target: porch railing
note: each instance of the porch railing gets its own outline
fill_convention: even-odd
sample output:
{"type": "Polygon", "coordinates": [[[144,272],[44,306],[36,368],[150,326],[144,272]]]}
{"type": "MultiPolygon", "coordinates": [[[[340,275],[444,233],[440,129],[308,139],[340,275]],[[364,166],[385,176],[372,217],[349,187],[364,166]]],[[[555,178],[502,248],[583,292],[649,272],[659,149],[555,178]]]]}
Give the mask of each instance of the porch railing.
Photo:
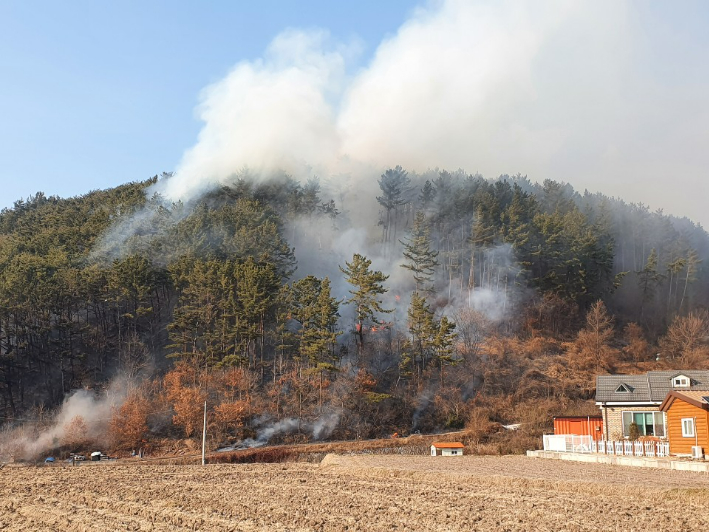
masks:
{"type": "Polygon", "coordinates": [[[665,457],[669,456],[669,443],[658,441],[607,441],[602,440],[598,441],[592,441],[590,446],[592,453],[612,454],[621,456],[654,457],[665,457]]]}

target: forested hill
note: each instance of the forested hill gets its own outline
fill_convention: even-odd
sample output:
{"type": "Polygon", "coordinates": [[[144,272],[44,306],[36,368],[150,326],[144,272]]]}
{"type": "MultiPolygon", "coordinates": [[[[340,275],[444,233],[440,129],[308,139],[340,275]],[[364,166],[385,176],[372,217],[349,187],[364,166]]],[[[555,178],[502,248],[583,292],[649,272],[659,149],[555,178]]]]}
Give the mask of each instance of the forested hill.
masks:
{"type": "Polygon", "coordinates": [[[208,400],[216,434],[224,441],[255,434],[268,422],[299,420],[286,431],[290,438],[357,437],[464,426],[487,427],[494,422],[523,422],[539,429],[551,413],[588,409],[596,373],[662,367],[707,367],[708,235],[698,224],[601,195],[575,192],[570,185],[548,181],[539,186],[520,176],[490,180],[458,172],[431,172],[417,176],[395,166],[356,193],[335,182],[298,182],[286,176],[258,181],[245,177],[192,203],[169,204],[146,193],[158,178],[64,200],[39,194],[0,212],[0,420],[25,419],[60,404],[75,389],[102,390],[118,375],[131,381],[112,414],[113,443],[129,445],[149,437],[190,435],[199,423],[202,399],[208,400]]]}

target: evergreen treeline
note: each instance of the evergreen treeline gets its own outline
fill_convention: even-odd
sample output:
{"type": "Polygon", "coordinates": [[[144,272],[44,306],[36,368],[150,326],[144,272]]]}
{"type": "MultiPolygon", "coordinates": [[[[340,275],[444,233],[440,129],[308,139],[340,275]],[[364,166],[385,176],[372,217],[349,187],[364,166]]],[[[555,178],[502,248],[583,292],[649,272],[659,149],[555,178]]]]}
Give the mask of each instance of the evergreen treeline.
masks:
{"type": "Polygon", "coordinates": [[[379,218],[370,219],[368,247],[338,257],[330,245],[351,223],[352,209],[343,198],[330,199],[315,178],[302,185],[285,175],[262,184],[246,177],[189,205],[165,203],[145,193],[157,178],[67,200],[39,194],[0,212],[0,416],[10,421],[59,404],[72,389],[102,387],[117,373],[140,380],[112,422],[117,440],[131,446],[152,434],[191,434],[199,424],[202,400],[209,400],[215,431],[224,441],[253,434],[265,420],[298,419],[297,437],[358,437],[469,426],[484,435],[495,422],[522,422],[540,431],[549,414],[591,408],[581,403],[592,396],[594,374],[627,368],[707,366],[708,235],[699,225],[599,194],[577,193],[569,185],[546,180],[541,186],[519,175],[491,180],[461,172],[411,175],[399,166],[383,172],[369,202],[379,218]],[[328,277],[301,270],[295,258],[300,252],[323,264],[328,277]],[[154,421],[151,412],[171,412],[172,426],[154,421]]]}

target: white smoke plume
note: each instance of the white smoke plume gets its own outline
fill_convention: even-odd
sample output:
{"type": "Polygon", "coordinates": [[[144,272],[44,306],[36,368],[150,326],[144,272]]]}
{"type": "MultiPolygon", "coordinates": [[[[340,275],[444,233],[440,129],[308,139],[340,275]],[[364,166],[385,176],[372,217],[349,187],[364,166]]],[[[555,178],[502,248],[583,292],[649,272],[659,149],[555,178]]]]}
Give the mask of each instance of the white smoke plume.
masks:
{"type": "Polygon", "coordinates": [[[275,38],[261,60],[238,63],[223,80],[204,89],[197,112],[204,125],[197,144],[185,153],[174,178],[156,186],[169,200],[189,200],[218,184],[225,183],[243,168],[248,168],[251,174],[268,177],[274,170],[284,170],[301,177],[309,175],[314,168],[330,167],[335,163],[332,159],[340,150],[332,99],[340,90],[344,74],[345,60],[349,53],[344,47],[335,46],[330,49],[326,32],[307,32],[288,30],[275,38]]]}
{"type": "MultiPolygon", "coordinates": [[[[73,439],[77,438],[84,441],[107,444],[106,437],[108,426],[114,409],[120,407],[125,398],[126,384],[123,380],[117,379],[99,396],[94,392],[82,389],[75,391],[68,395],[51,421],[45,425],[27,423],[19,428],[7,430],[0,438],[0,458],[7,460],[12,458],[19,459],[35,459],[60,447],[71,445],[73,439]]],[[[77,451],[88,451],[77,443],[77,451]]]]}
{"type": "Polygon", "coordinates": [[[361,177],[378,175],[369,169],[398,164],[420,171],[433,166],[486,168],[493,175],[505,165],[530,164],[530,158],[546,157],[559,145],[563,132],[553,126],[533,129],[517,119],[517,111],[537,98],[530,67],[551,28],[561,23],[570,9],[568,4],[548,3],[543,6],[514,3],[495,9],[480,3],[450,1],[417,11],[392,38],[381,44],[371,64],[352,78],[346,76],[348,58],[356,47],[334,45],[325,32],[288,30],[275,38],[260,60],[238,63],[224,79],[204,89],[197,112],[204,124],[196,145],[185,153],[174,178],[155,187],[170,200],[188,200],[213,187],[230,181],[245,166],[254,175],[267,177],[278,168],[296,176],[347,174],[361,177]],[[519,153],[521,145],[526,152],[517,160],[511,160],[510,153],[519,153]],[[491,157],[506,156],[488,165],[491,157]]]}
{"type": "Polygon", "coordinates": [[[217,451],[223,452],[264,446],[275,436],[292,434],[298,431],[310,432],[313,440],[322,440],[330,436],[337,426],[341,418],[341,412],[337,410],[331,410],[324,413],[313,422],[296,418],[288,418],[276,421],[277,422],[267,423],[267,418],[257,419],[256,424],[261,423],[264,425],[257,429],[257,433],[256,438],[247,438],[233,445],[221,448],[217,451]]]}
{"type": "Polygon", "coordinates": [[[302,421],[296,418],[287,418],[261,428],[257,432],[257,441],[266,443],[273,437],[277,435],[288,434],[295,432],[301,427],[302,421]]]}
{"type": "Polygon", "coordinates": [[[337,426],[341,418],[341,413],[338,411],[331,411],[320,416],[311,426],[313,439],[318,440],[324,439],[330,436],[337,426]]]}
{"type": "MultiPolygon", "coordinates": [[[[368,66],[352,73],[359,45],[335,43],[325,31],[288,30],[277,36],[260,59],[238,63],[224,79],[204,89],[196,112],[204,124],[196,144],[185,153],[173,178],[154,186],[169,200],[189,200],[220,184],[228,183],[244,168],[265,179],[277,168],[300,178],[316,174],[325,179],[354,180],[348,187],[371,186],[383,169],[398,164],[413,172],[431,168],[464,169],[490,177],[520,171],[541,182],[545,178],[571,182],[579,191],[585,188],[661,206],[651,187],[637,187],[640,174],[646,179],[672,174],[692,175],[707,167],[707,113],[691,111],[693,105],[707,106],[707,100],[679,98],[671,104],[665,86],[648,82],[642,63],[654,60],[642,46],[646,30],[638,24],[645,7],[617,1],[569,2],[559,0],[494,2],[446,0],[416,10],[393,36],[381,42],[368,66]],[[669,152],[675,137],[686,139],[681,153],[669,152]]],[[[673,210],[672,198],[665,194],[665,207],[673,210]]],[[[697,184],[707,187],[706,170],[697,184]]]]}

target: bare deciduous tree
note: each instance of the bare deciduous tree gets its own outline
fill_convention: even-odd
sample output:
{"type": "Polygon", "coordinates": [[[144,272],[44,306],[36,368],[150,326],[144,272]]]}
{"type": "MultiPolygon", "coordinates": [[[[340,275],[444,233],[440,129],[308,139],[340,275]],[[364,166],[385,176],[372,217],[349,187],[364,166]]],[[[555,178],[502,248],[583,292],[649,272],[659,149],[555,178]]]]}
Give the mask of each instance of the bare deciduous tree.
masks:
{"type": "Polygon", "coordinates": [[[591,306],[587,314],[586,321],[586,327],[578,332],[577,339],[571,345],[572,362],[579,368],[594,368],[598,372],[609,369],[613,351],[609,344],[614,335],[613,318],[609,315],[603,302],[599,300],[591,306]]]}
{"type": "Polygon", "coordinates": [[[660,339],[659,344],[662,352],[667,358],[678,359],[687,367],[708,367],[708,315],[707,311],[691,313],[686,316],[679,316],[674,319],[665,335],[660,339]]]}

